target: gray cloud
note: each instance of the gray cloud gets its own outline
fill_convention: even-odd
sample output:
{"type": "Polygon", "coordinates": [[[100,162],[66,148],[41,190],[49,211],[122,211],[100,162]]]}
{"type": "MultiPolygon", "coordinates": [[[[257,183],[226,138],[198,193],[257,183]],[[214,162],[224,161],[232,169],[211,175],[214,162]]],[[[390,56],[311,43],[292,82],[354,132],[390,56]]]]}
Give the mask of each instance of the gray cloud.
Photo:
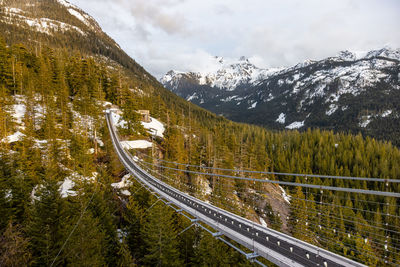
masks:
{"type": "Polygon", "coordinates": [[[169,9],[177,4],[178,4],[184,1],[156,1],[140,0],[136,0],[129,4],[131,13],[138,22],[143,25],[149,24],[154,27],[159,28],[169,34],[183,33],[187,32],[185,25],[187,24],[185,17],[181,13],[173,11],[174,12],[168,12],[168,8],[165,7],[170,7],[169,9]]]}
{"type": "Polygon", "coordinates": [[[153,74],[158,77],[172,68],[185,71],[202,69],[207,66],[209,57],[213,55],[236,58],[242,55],[250,57],[261,67],[272,67],[292,65],[307,59],[319,59],[334,55],[343,49],[358,50],[370,50],[388,45],[396,48],[400,47],[399,26],[400,2],[396,0],[339,0],[331,1],[309,0],[252,0],[248,1],[236,0],[133,0],[71,0],[98,20],[103,29],[112,37],[134,58],[153,74]]]}

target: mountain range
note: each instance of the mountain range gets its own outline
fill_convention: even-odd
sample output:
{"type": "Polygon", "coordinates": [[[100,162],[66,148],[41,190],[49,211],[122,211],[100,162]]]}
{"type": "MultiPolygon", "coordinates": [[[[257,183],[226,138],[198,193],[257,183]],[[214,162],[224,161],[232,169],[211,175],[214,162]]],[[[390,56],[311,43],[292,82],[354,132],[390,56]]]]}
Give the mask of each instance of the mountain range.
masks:
{"type": "Polygon", "coordinates": [[[160,81],[165,87],[187,100],[218,114],[236,121],[245,122],[264,126],[271,129],[299,129],[316,128],[357,133],[362,133],[383,140],[389,140],[400,146],[400,138],[397,134],[400,130],[400,76],[399,72],[400,49],[385,48],[361,53],[342,51],[338,55],[317,61],[309,60],[288,68],[260,69],[243,56],[238,61],[227,61],[220,57],[214,57],[216,67],[209,71],[201,72],[181,72],[171,70],[162,77],[160,81]]]}

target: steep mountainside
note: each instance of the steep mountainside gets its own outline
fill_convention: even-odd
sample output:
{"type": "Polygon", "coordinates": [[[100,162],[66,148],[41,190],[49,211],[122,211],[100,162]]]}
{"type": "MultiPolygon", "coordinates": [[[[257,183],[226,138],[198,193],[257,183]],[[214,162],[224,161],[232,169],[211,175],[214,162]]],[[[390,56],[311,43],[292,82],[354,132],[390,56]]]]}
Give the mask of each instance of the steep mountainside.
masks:
{"type": "Polygon", "coordinates": [[[309,127],[316,127],[341,131],[361,132],[379,139],[391,140],[400,146],[400,138],[397,134],[400,129],[400,81],[400,49],[394,50],[387,48],[360,54],[344,51],[337,56],[318,61],[307,61],[288,68],[260,70],[244,58],[235,63],[229,65],[221,63],[220,67],[216,72],[204,73],[186,73],[170,71],[160,81],[170,90],[190,101],[233,120],[262,125],[275,129],[305,129],[309,127]]]}
{"type": "Polygon", "coordinates": [[[42,47],[47,46],[65,49],[70,52],[77,51],[85,55],[93,55],[102,57],[105,60],[114,61],[127,68],[138,77],[145,73],[147,74],[147,78],[153,78],[144,69],[125,53],[114,40],[104,33],[96,21],[88,14],[76,6],[64,0],[45,0],[41,1],[33,0],[0,0],[0,31],[8,44],[21,42],[33,49],[38,53],[42,47]]]}

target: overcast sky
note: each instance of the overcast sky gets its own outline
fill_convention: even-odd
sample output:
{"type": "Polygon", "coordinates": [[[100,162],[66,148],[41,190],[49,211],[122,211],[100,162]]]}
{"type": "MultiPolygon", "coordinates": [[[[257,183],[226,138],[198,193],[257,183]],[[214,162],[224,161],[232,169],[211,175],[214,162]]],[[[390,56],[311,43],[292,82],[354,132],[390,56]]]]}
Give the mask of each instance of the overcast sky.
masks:
{"type": "Polygon", "coordinates": [[[393,48],[400,48],[400,0],[217,0],[69,0],[94,17],[102,27],[126,52],[151,73],[158,78],[171,69],[186,71],[192,70],[199,71],[206,69],[212,56],[216,55],[228,58],[238,58],[243,55],[249,58],[256,65],[263,68],[289,66],[308,59],[319,59],[335,55],[341,50],[364,51],[389,46],[393,48]]]}

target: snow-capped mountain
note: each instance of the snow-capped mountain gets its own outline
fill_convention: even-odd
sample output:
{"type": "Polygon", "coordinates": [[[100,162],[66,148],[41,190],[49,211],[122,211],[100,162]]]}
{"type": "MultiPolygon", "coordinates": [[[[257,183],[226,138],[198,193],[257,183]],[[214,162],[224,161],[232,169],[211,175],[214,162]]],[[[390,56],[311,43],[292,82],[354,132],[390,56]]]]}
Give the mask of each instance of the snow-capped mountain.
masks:
{"type": "Polygon", "coordinates": [[[223,59],[218,58],[221,63],[217,70],[204,73],[169,71],[160,81],[169,89],[184,98],[205,108],[234,120],[258,124],[278,129],[304,129],[308,127],[318,127],[343,131],[362,132],[381,139],[388,139],[400,144],[400,139],[392,131],[400,130],[400,126],[393,126],[393,124],[400,125],[400,49],[382,48],[383,49],[364,52],[341,51],[338,55],[317,61],[308,60],[288,68],[270,69],[260,69],[244,58],[234,63],[224,64],[223,59]]]}
{"type": "Polygon", "coordinates": [[[191,72],[185,73],[172,70],[161,78],[161,82],[174,90],[179,89],[179,84],[183,79],[191,80],[199,85],[204,85],[217,88],[226,91],[234,91],[238,86],[251,84],[254,85],[261,80],[265,79],[271,74],[277,71],[277,69],[270,69],[272,70],[258,68],[246,58],[242,56],[236,61],[228,61],[221,57],[213,57],[215,63],[213,67],[217,70],[205,73],[197,72],[191,72]]]}

